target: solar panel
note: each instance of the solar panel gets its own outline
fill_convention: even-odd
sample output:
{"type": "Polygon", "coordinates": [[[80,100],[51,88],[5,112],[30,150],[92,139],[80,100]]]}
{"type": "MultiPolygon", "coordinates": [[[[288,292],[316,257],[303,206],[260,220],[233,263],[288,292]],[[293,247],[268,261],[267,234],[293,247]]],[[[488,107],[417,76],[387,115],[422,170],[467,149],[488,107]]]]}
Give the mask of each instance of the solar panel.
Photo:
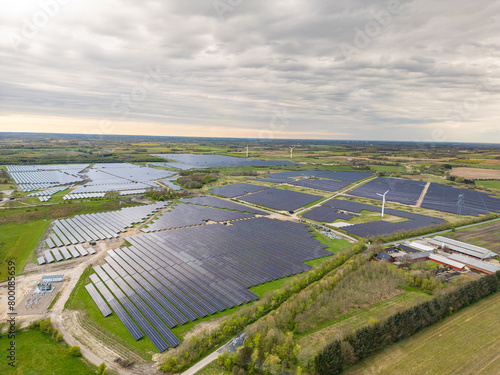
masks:
{"type": "Polygon", "coordinates": [[[47,262],[47,263],[51,263],[54,262],[54,258],[52,254],[49,250],[45,250],[47,251],[44,251],[44,255],[47,262]]]}
{"type": "Polygon", "coordinates": [[[67,249],[71,254],[74,258],[76,258],[80,257],[80,254],[77,249],[73,246],[68,246],[67,249]]]}
{"type": "Polygon", "coordinates": [[[62,260],[63,260],[63,258],[61,254],[57,248],[53,249],[52,248],[52,252],[54,256],[54,257],[58,262],[62,260]]]}
{"type": "Polygon", "coordinates": [[[88,254],[87,250],[85,250],[81,244],[77,244],[75,247],[82,256],[87,256],[88,254]]]}
{"type": "Polygon", "coordinates": [[[43,257],[38,257],[37,260],[40,266],[41,265],[42,265],[46,263],[45,258],[43,257]]]}

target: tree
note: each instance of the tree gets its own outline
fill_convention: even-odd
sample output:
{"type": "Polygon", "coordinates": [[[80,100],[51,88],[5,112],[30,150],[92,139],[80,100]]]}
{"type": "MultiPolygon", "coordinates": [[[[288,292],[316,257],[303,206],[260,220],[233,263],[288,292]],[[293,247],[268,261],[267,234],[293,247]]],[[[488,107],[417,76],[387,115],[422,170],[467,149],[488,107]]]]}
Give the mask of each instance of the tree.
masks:
{"type": "Polygon", "coordinates": [[[81,356],[81,350],[79,346],[73,346],[69,348],[69,352],[72,356],[77,357],[81,356]]]}
{"type": "Polygon", "coordinates": [[[106,365],[104,361],[103,363],[101,363],[98,367],[98,375],[102,375],[104,372],[106,368],[106,365]]]}

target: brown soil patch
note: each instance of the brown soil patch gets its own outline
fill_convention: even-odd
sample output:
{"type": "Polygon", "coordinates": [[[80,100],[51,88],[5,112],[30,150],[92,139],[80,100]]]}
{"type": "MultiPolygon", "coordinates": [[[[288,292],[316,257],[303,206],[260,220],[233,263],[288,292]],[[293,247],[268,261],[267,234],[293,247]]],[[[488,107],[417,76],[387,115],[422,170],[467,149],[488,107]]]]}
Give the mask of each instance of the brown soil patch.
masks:
{"type": "Polygon", "coordinates": [[[456,176],[460,176],[469,179],[500,179],[500,170],[489,169],[479,168],[460,167],[458,168],[453,168],[450,174],[456,176]]]}

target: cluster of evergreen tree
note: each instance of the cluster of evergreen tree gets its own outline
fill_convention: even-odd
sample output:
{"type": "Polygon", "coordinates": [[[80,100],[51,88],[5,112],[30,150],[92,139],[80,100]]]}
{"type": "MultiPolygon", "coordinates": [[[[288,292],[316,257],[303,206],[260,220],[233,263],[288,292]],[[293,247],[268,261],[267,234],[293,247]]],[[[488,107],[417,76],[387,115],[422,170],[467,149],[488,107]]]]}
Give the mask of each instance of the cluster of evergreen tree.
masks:
{"type": "Polygon", "coordinates": [[[478,280],[469,283],[450,292],[414,306],[391,316],[382,322],[365,326],[344,338],[335,340],[315,357],[315,369],[318,374],[324,374],[333,375],[342,373],[343,369],[359,362],[370,355],[395,342],[402,340],[439,321],[456,311],[498,291],[500,287],[500,271],[492,275],[485,276],[478,280]]]}

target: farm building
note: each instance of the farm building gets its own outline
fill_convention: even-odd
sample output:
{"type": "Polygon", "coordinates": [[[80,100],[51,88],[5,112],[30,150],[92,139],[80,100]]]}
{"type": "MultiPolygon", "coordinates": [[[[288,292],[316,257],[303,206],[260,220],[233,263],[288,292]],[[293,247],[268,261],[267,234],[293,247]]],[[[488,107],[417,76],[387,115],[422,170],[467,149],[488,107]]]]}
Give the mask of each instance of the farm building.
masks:
{"type": "Polygon", "coordinates": [[[440,236],[436,236],[428,241],[429,245],[442,248],[446,246],[452,253],[456,253],[479,259],[491,259],[499,255],[485,248],[473,245],[459,241],[440,236]]]}
{"type": "Polygon", "coordinates": [[[483,261],[467,256],[459,254],[452,254],[448,259],[463,263],[471,269],[481,273],[492,274],[500,270],[500,266],[487,262],[483,261]]]}
{"type": "Polygon", "coordinates": [[[429,251],[433,251],[434,249],[433,247],[423,244],[416,242],[410,242],[408,246],[413,248],[419,251],[423,251],[424,252],[429,251]]]}
{"type": "Polygon", "coordinates": [[[410,262],[418,262],[427,260],[432,253],[433,255],[433,252],[429,251],[425,252],[421,252],[409,253],[411,254],[404,253],[395,257],[398,261],[407,260],[410,262]]]}
{"type": "Polygon", "coordinates": [[[449,259],[440,255],[434,254],[430,254],[429,256],[429,260],[434,262],[440,264],[447,266],[457,271],[463,271],[465,268],[465,264],[459,262],[451,259],[449,259]]]}
{"type": "Polygon", "coordinates": [[[397,246],[400,249],[408,253],[419,253],[420,251],[413,247],[407,245],[401,244],[397,246]]]}
{"type": "Polygon", "coordinates": [[[376,257],[377,258],[382,261],[394,262],[395,260],[393,256],[384,252],[379,252],[376,257]]]}

